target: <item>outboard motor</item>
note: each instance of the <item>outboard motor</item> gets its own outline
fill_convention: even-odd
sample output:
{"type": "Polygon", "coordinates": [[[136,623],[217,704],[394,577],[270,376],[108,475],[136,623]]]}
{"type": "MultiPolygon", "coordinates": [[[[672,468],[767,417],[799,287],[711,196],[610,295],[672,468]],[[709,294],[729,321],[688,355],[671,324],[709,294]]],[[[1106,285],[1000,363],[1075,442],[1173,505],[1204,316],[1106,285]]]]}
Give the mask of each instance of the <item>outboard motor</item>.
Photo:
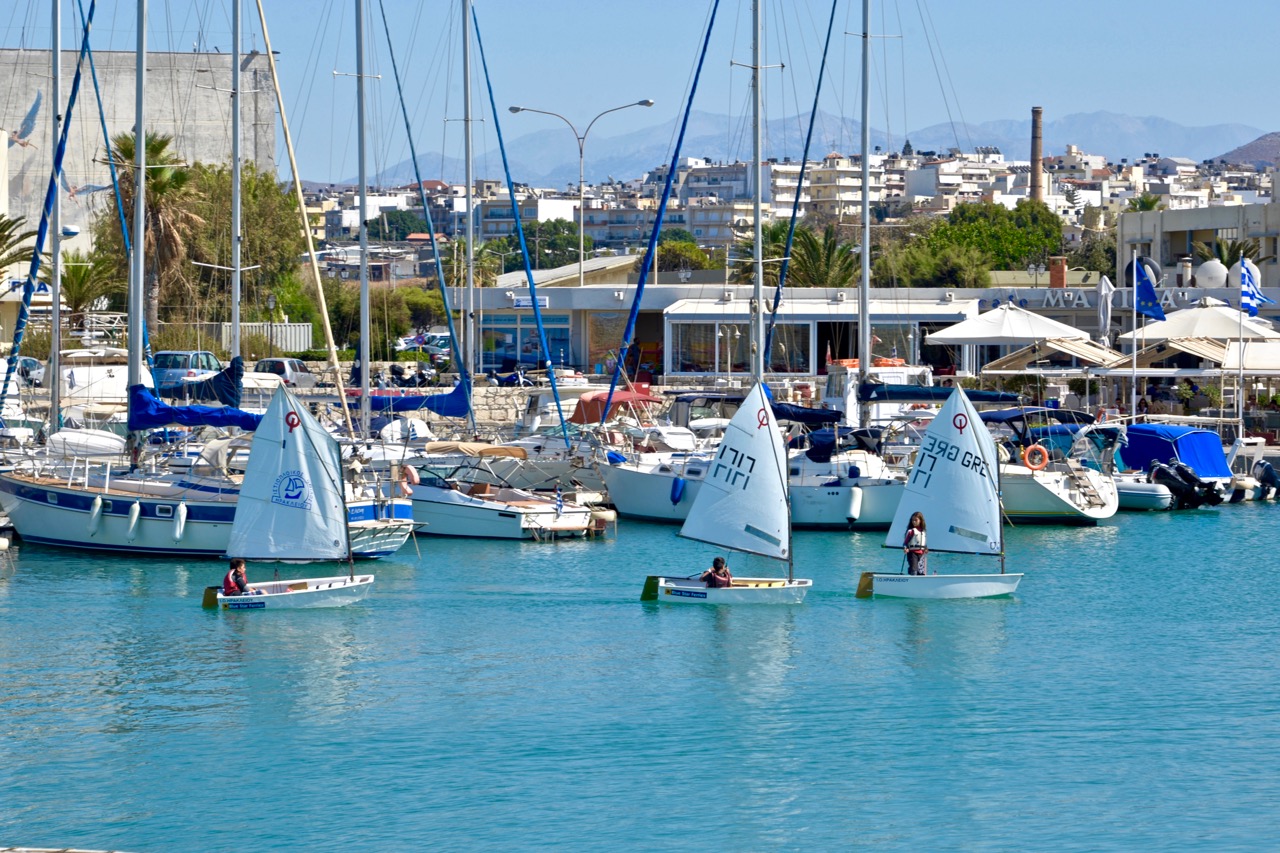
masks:
{"type": "Polygon", "coordinates": [[[1216,506],[1224,502],[1225,496],[1216,483],[1207,482],[1201,479],[1191,467],[1179,461],[1173,461],[1172,466],[1181,478],[1195,488],[1201,499],[1201,503],[1207,503],[1212,506],[1216,506]]]}
{"type": "Polygon", "coordinates": [[[1202,496],[1193,484],[1184,479],[1174,467],[1152,460],[1149,470],[1148,480],[1153,483],[1164,485],[1172,494],[1174,498],[1174,509],[1191,509],[1199,507],[1204,501],[1202,496]]]}
{"type": "Polygon", "coordinates": [[[1260,499],[1270,499],[1280,487],[1280,475],[1269,462],[1260,460],[1252,467],[1252,476],[1259,481],[1261,488],[1260,499]]]}

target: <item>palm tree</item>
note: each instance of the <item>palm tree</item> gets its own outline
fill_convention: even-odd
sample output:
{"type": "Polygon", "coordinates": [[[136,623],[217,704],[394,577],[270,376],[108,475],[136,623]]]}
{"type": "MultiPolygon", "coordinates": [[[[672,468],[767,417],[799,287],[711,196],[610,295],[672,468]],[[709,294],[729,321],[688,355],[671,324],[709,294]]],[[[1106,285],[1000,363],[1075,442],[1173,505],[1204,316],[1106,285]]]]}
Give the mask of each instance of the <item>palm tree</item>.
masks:
{"type": "Polygon", "coordinates": [[[1154,211],[1163,208],[1163,203],[1159,197],[1153,194],[1144,192],[1144,193],[1129,200],[1127,206],[1127,211],[1132,212],[1154,211]]]}
{"type": "Polygon", "coordinates": [[[23,245],[36,236],[37,231],[22,231],[25,219],[0,215],[0,273],[12,266],[23,262],[30,263],[32,249],[32,245],[23,245]]]}
{"type": "Polygon", "coordinates": [[[820,240],[810,229],[797,229],[788,266],[787,285],[794,287],[824,287],[841,288],[851,286],[858,276],[859,269],[855,254],[849,250],[849,246],[839,241],[835,227],[830,225],[825,228],[820,240]]]}
{"type": "Polygon", "coordinates": [[[1229,269],[1243,257],[1251,259],[1256,263],[1260,263],[1271,260],[1272,256],[1263,256],[1260,241],[1255,238],[1248,238],[1243,240],[1229,239],[1225,241],[1215,240],[1211,242],[1193,242],[1193,251],[1202,262],[1216,259],[1222,262],[1229,269]]]}
{"type": "MultiPolygon", "coordinates": [[[[153,265],[146,285],[146,320],[153,335],[159,327],[159,309],[162,301],[173,307],[176,289],[189,296],[194,293],[194,278],[188,274],[189,244],[204,221],[195,211],[197,200],[192,181],[193,173],[170,148],[174,137],[147,131],[145,138],[147,173],[145,177],[146,197],[146,228],[144,255],[153,265]]],[[[125,210],[132,210],[134,180],[132,173],[136,153],[134,132],[116,134],[112,140],[117,166],[121,170],[120,189],[125,210]]]]}
{"type": "MultiPolygon", "coordinates": [[[[761,254],[766,261],[776,261],[784,257],[786,241],[790,226],[790,219],[785,219],[763,223],[761,254]]],[[[734,264],[733,280],[738,283],[748,284],[754,281],[753,236],[734,243],[731,260],[734,264]]],[[[780,269],[780,262],[764,263],[764,287],[777,287],[780,269]]],[[[797,235],[804,227],[797,226],[797,235]]]]}
{"type": "Polygon", "coordinates": [[[64,253],[61,281],[61,296],[69,314],[68,323],[71,328],[83,323],[85,315],[100,301],[124,292],[125,284],[106,260],[97,253],[87,255],[77,250],[64,253]]]}

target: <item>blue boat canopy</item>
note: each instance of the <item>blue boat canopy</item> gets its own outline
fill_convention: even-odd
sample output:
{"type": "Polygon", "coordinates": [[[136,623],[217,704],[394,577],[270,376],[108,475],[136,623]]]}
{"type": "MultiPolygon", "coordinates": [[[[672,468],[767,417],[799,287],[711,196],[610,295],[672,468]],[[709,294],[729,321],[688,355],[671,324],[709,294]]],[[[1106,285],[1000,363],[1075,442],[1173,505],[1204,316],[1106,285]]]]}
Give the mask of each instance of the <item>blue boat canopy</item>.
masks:
{"type": "Polygon", "coordinates": [[[1128,427],[1128,445],[1121,450],[1121,457],[1128,468],[1147,470],[1153,460],[1165,464],[1177,460],[1189,466],[1201,477],[1232,477],[1220,437],[1211,431],[1190,426],[1167,424],[1133,424],[1128,427]]]}
{"type": "MultiPolygon", "coordinates": [[[[449,393],[431,395],[387,396],[371,395],[370,404],[373,411],[389,411],[399,412],[427,410],[446,417],[466,417],[469,411],[465,383],[459,382],[449,393]]],[[[358,408],[358,402],[350,405],[358,408]]]]}
{"type": "Polygon", "coordinates": [[[219,407],[196,405],[172,406],[162,401],[142,384],[129,387],[128,426],[131,431],[141,431],[163,427],[175,424],[192,427],[196,426],[237,427],[250,432],[256,429],[262,417],[231,407],[219,407]]]}

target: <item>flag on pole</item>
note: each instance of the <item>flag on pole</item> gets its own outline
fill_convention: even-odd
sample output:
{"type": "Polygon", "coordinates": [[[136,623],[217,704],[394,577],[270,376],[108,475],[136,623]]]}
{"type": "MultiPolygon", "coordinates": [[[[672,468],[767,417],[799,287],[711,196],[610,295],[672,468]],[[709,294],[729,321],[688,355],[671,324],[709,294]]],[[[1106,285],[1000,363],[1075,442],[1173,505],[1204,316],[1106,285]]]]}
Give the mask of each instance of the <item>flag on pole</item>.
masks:
{"type": "Polygon", "coordinates": [[[555,501],[556,515],[559,516],[563,513],[564,504],[561,486],[557,483],[555,495],[555,501]]]}
{"type": "Polygon", "coordinates": [[[1248,263],[1246,258],[1242,257],[1240,261],[1241,269],[1241,306],[1251,317],[1258,316],[1258,305],[1275,302],[1262,294],[1258,283],[1248,263]]]}
{"type": "Polygon", "coordinates": [[[1161,306],[1149,273],[1140,258],[1135,258],[1133,264],[1136,278],[1135,303],[1137,313],[1162,321],[1166,319],[1164,312],[1161,306]]]}

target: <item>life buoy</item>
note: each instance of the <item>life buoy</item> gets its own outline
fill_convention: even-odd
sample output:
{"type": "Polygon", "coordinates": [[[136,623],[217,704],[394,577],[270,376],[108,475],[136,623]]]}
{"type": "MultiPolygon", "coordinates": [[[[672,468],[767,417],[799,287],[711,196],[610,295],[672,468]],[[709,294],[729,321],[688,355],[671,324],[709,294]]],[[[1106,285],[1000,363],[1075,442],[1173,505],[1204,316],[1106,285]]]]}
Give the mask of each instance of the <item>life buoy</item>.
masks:
{"type": "Polygon", "coordinates": [[[1107,411],[1103,408],[1098,408],[1096,415],[1096,421],[1099,423],[1105,423],[1107,420],[1107,411]]]}
{"type": "Polygon", "coordinates": [[[1044,469],[1048,465],[1049,459],[1049,452],[1041,445],[1035,444],[1025,448],[1022,452],[1022,460],[1025,466],[1031,470],[1036,471],[1044,469]]]}
{"type": "Polygon", "coordinates": [[[420,484],[420,478],[416,469],[409,465],[402,465],[400,469],[400,489],[403,497],[407,498],[412,496],[412,487],[420,484]]]}

